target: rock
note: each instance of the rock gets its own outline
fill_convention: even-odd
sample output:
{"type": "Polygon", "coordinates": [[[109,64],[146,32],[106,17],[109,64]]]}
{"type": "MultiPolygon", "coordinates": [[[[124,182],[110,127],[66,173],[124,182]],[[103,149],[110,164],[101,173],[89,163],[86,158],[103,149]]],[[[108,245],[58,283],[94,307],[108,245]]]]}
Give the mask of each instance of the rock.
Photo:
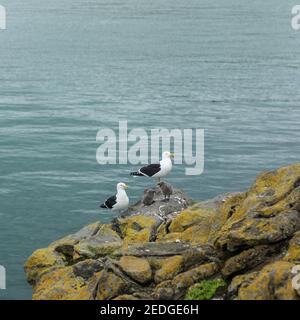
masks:
{"type": "Polygon", "coordinates": [[[151,238],[153,230],[158,226],[160,222],[157,219],[150,216],[140,215],[136,215],[126,218],[122,219],[118,219],[118,227],[120,231],[125,243],[134,243],[149,242],[151,238]]]}
{"type": "Polygon", "coordinates": [[[75,248],[77,255],[77,259],[75,260],[80,260],[83,258],[95,258],[104,256],[112,254],[114,251],[121,247],[122,244],[121,240],[120,242],[111,242],[113,243],[108,242],[97,239],[90,239],[88,240],[83,242],[78,245],[77,244],[75,248]]]}
{"type": "Polygon", "coordinates": [[[212,219],[210,218],[215,214],[214,210],[210,209],[203,209],[199,208],[198,204],[187,209],[182,212],[176,217],[173,219],[169,227],[169,231],[170,233],[175,232],[182,232],[189,228],[190,227],[196,224],[201,224],[205,223],[205,228],[206,226],[210,230],[211,221],[207,223],[206,224],[207,219],[210,220],[212,219]]]}
{"type": "Polygon", "coordinates": [[[207,263],[209,264],[204,264],[175,276],[173,280],[168,280],[160,283],[155,289],[154,294],[155,299],[177,299],[182,298],[185,294],[187,289],[197,282],[201,280],[212,276],[217,273],[218,269],[217,264],[213,263],[207,263]]]}
{"type": "Polygon", "coordinates": [[[294,236],[289,243],[288,251],[287,252],[283,259],[285,261],[292,262],[298,264],[300,264],[300,231],[296,233],[295,234],[294,236]]]}
{"type": "MultiPolygon", "coordinates": [[[[73,239],[78,241],[89,238],[95,235],[103,225],[98,221],[96,222],[91,224],[84,227],[77,232],[70,236],[69,237],[73,239]]],[[[56,243],[54,241],[54,243],[52,245],[56,243]]]]}
{"type": "Polygon", "coordinates": [[[296,291],[292,287],[292,275],[291,271],[294,264],[288,262],[282,261],[277,261],[267,265],[260,271],[248,276],[241,280],[238,286],[238,299],[243,300],[291,300],[298,299],[296,291]]]}
{"type": "Polygon", "coordinates": [[[86,280],[90,278],[96,273],[104,269],[104,264],[102,261],[90,259],[86,259],[86,260],[76,263],[78,264],[73,265],[73,271],[76,276],[79,276],[85,279],[86,280]]]}
{"type": "Polygon", "coordinates": [[[153,294],[153,298],[156,300],[170,300],[174,299],[175,293],[175,287],[172,281],[170,280],[168,280],[161,283],[156,287],[154,292],[153,294]]]}
{"type": "Polygon", "coordinates": [[[146,259],[134,257],[132,256],[122,256],[119,262],[119,265],[123,272],[129,276],[131,278],[137,282],[141,284],[145,284],[151,281],[152,279],[152,271],[148,261],[146,259]]]}
{"type": "Polygon", "coordinates": [[[155,273],[154,279],[156,283],[159,283],[163,281],[172,279],[175,276],[183,270],[184,266],[184,258],[181,256],[173,256],[162,260],[164,261],[161,262],[161,267],[155,273]]]}
{"type": "Polygon", "coordinates": [[[186,269],[195,265],[203,264],[205,262],[215,262],[219,264],[221,261],[221,256],[220,256],[218,251],[215,250],[212,246],[208,245],[203,245],[199,246],[192,246],[183,253],[184,263],[184,265],[186,269]]]}
{"type": "Polygon", "coordinates": [[[140,200],[134,205],[130,208],[128,214],[132,216],[137,215],[149,216],[152,217],[158,221],[162,221],[162,219],[168,219],[173,217],[192,204],[192,200],[182,191],[178,189],[173,189],[173,193],[169,201],[164,201],[164,197],[159,187],[157,186],[153,188],[155,190],[154,203],[149,206],[144,206],[140,200]]]}
{"type": "Polygon", "coordinates": [[[82,240],[89,238],[96,234],[99,230],[102,225],[100,222],[95,222],[83,228],[77,232],[68,236],[65,237],[52,243],[49,247],[54,248],[54,250],[64,255],[66,259],[72,261],[74,256],[74,246],[82,240]]]}
{"type": "Polygon", "coordinates": [[[261,216],[257,213],[248,214],[247,216],[234,224],[226,234],[219,239],[217,244],[224,249],[226,244],[227,250],[234,251],[241,248],[255,246],[261,244],[271,244],[286,239],[299,229],[300,225],[300,214],[296,211],[291,210],[287,211],[284,211],[272,217],[261,216]]]}
{"type": "Polygon", "coordinates": [[[125,294],[128,288],[127,283],[121,278],[112,272],[110,272],[105,270],[101,272],[101,276],[99,277],[97,285],[95,290],[94,297],[97,300],[107,300],[112,299],[120,295],[125,294]]]}
{"type": "Polygon", "coordinates": [[[228,297],[234,298],[235,297],[236,297],[240,288],[248,286],[254,279],[258,276],[259,272],[250,272],[252,273],[247,273],[242,275],[236,276],[233,278],[228,288],[228,297]]]}
{"type": "Polygon", "coordinates": [[[216,240],[216,245],[225,250],[234,251],[241,247],[272,243],[287,238],[300,228],[299,211],[296,210],[299,200],[300,190],[300,163],[293,165],[259,175],[251,188],[246,192],[236,197],[233,204],[231,200],[225,206],[230,214],[229,218],[218,233],[216,240]]]}
{"type": "Polygon", "coordinates": [[[191,206],[187,209],[183,211],[176,217],[172,221],[169,227],[169,232],[182,232],[192,226],[196,224],[201,224],[206,223],[206,218],[210,219],[214,218],[215,213],[219,210],[222,204],[237,193],[227,194],[222,195],[206,201],[202,201],[195,204],[191,206]]]}
{"type": "Polygon", "coordinates": [[[40,280],[35,287],[35,291],[33,295],[33,300],[87,300],[91,299],[92,295],[92,289],[95,282],[95,278],[88,284],[80,277],[76,277],[73,272],[72,267],[67,267],[65,268],[59,268],[52,271],[48,273],[43,275],[40,280]]]}
{"type": "Polygon", "coordinates": [[[217,264],[215,263],[208,263],[206,264],[200,265],[200,266],[187,271],[176,276],[172,281],[172,283],[176,285],[175,295],[176,294],[178,295],[181,294],[181,289],[183,288],[187,288],[189,287],[200,280],[210,277],[218,272],[219,268],[217,264]]]}
{"type": "Polygon", "coordinates": [[[230,258],[226,261],[224,266],[222,270],[221,269],[222,275],[226,277],[234,275],[238,273],[246,271],[255,267],[267,260],[270,256],[278,251],[278,246],[274,246],[260,245],[262,246],[257,246],[244,251],[230,258]]]}
{"type": "Polygon", "coordinates": [[[50,248],[46,248],[44,249],[39,249],[34,252],[29,258],[26,262],[24,268],[27,275],[27,279],[30,284],[35,284],[37,281],[44,273],[49,272],[56,268],[59,268],[65,265],[64,259],[60,255],[50,248]]]}
{"type": "Polygon", "coordinates": [[[168,227],[168,232],[162,233],[158,236],[159,240],[164,241],[176,241],[174,240],[188,241],[197,244],[203,244],[212,243],[216,233],[223,225],[226,221],[228,213],[221,209],[222,205],[232,197],[237,195],[237,193],[227,193],[210,200],[197,203],[183,211],[172,220],[168,227]]]}
{"type": "Polygon", "coordinates": [[[182,254],[189,249],[193,248],[190,244],[179,242],[181,243],[174,242],[170,243],[154,242],[150,242],[148,243],[138,245],[134,245],[117,250],[113,254],[113,256],[127,256],[148,257],[153,256],[162,257],[171,256],[175,255],[182,254]]]}
{"type": "Polygon", "coordinates": [[[111,300],[126,300],[124,301],[133,300],[139,300],[138,298],[132,295],[125,294],[123,295],[118,296],[115,298],[111,300]]]}
{"type": "Polygon", "coordinates": [[[35,251],[24,265],[28,280],[34,287],[33,299],[96,299],[104,300],[159,299],[183,299],[189,290],[188,298],[255,300],[300,299],[296,292],[292,287],[292,268],[300,263],[300,163],[259,175],[252,186],[246,192],[225,194],[206,201],[194,203],[181,191],[176,189],[169,201],[163,201],[163,196],[157,187],[153,204],[145,206],[140,201],[128,210],[129,216],[124,216],[114,219],[111,224],[93,223],[77,232],[52,243],[49,247],[35,251]],[[222,287],[222,291],[212,295],[215,281],[224,277],[229,284],[222,287]]]}
{"type": "Polygon", "coordinates": [[[74,250],[80,257],[91,258],[95,258],[104,256],[112,254],[114,251],[122,246],[122,241],[118,234],[113,230],[112,230],[110,225],[102,225],[95,235],[92,236],[81,241],[74,246],[74,250]]]}
{"type": "Polygon", "coordinates": [[[164,233],[160,232],[159,236],[158,234],[157,242],[161,241],[162,242],[184,242],[189,241],[185,239],[185,240],[183,239],[184,237],[183,233],[179,232],[175,232],[169,233],[164,231],[164,233]]]}

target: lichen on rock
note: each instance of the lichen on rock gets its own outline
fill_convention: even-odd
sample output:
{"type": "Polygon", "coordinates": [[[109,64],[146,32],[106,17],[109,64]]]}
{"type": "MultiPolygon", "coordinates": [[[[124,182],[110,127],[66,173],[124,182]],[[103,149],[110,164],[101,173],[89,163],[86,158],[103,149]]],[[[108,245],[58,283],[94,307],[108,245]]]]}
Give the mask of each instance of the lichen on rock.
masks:
{"type": "Polygon", "coordinates": [[[122,256],[119,262],[119,265],[123,272],[138,283],[143,284],[149,283],[152,279],[152,271],[149,263],[147,259],[134,257],[135,256],[122,256]]]}
{"type": "Polygon", "coordinates": [[[155,272],[155,276],[154,277],[155,283],[159,283],[163,281],[172,279],[173,278],[184,269],[184,257],[180,255],[177,256],[173,256],[168,258],[162,259],[164,260],[160,262],[160,268],[155,272]]]}
{"type": "Polygon", "coordinates": [[[95,258],[108,255],[112,253],[117,249],[122,246],[122,241],[118,234],[113,230],[112,231],[111,225],[101,225],[96,233],[90,237],[82,240],[77,243],[74,247],[74,252],[80,257],[95,258]]]}
{"type": "Polygon", "coordinates": [[[96,283],[96,274],[88,283],[81,277],[76,276],[73,271],[71,266],[65,268],[59,268],[52,271],[43,275],[40,280],[34,288],[35,290],[33,295],[33,299],[40,300],[87,300],[91,299],[93,288],[96,283]]]}
{"type": "Polygon", "coordinates": [[[295,165],[264,173],[258,176],[255,182],[248,191],[238,199],[238,203],[235,204],[231,215],[217,235],[216,245],[223,248],[233,251],[243,247],[249,247],[255,245],[273,243],[288,238],[300,228],[300,217],[297,208],[298,201],[293,195],[299,192],[300,170],[300,162],[295,165]]]}
{"type": "Polygon", "coordinates": [[[194,202],[181,191],[176,188],[169,202],[164,200],[160,190],[156,190],[153,204],[145,206],[140,201],[130,208],[126,215],[116,218],[109,224],[95,222],[72,234],[50,244],[48,248],[38,249],[29,257],[24,266],[28,281],[33,285],[34,292],[33,299],[89,299],[112,300],[157,299],[228,299],[249,300],[300,299],[292,284],[292,268],[300,263],[300,163],[260,174],[249,189],[241,193],[228,193],[209,200],[194,202]],[[222,286],[222,295],[217,296],[213,294],[220,280],[215,279],[226,279],[226,286],[222,286]]]}
{"type": "Polygon", "coordinates": [[[242,283],[240,288],[238,290],[237,297],[241,300],[291,300],[298,299],[297,293],[292,286],[292,276],[291,270],[294,265],[292,263],[281,261],[276,261],[276,262],[266,265],[260,272],[246,278],[247,283],[242,283]]]}
{"type": "Polygon", "coordinates": [[[40,277],[45,273],[50,272],[54,269],[59,268],[65,266],[65,262],[63,258],[56,252],[50,248],[45,248],[43,249],[39,249],[34,252],[26,262],[24,268],[27,275],[27,279],[30,284],[35,284],[40,277]]]}
{"type": "Polygon", "coordinates": [[[291,240],[290,240],[288,249],[284,257],[283,258],[284,261],[292,262],[295,263],[300,264],[300,231],[296,232],[291,240]]]}

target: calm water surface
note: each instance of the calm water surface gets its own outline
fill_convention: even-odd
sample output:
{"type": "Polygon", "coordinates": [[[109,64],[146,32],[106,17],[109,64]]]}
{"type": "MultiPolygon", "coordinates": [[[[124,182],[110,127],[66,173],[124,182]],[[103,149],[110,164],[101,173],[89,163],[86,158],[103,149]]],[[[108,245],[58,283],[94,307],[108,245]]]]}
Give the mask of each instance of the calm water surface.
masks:
{"type": "Polygon", "coordinates": [[[135,166],[99,166],[95,158],[98,145],[95,139],[98,130],[105,126],[117,128],[119,120],[129,120],[129,128],[142,127],[148,130],[155,127],[178,128],[205,128],[205,172],[199,177],[186,177],[181,166],[176,166],[168,180],[196,199],[206,199],[226,191],[245,190],[260,171],[299,161],[300,121],[300,33],[290,28],[291,11],[294,1],[270,0],[266,1],[176,0],[153,1],[137,0],[55,0],[49,1],[27,0],[0,0],[7,10],[8,29],[0,34],[0,263],[7,268],[7,291],[0,291],[0,299],[31,299],[31,289],[26,283],[22,265],[32,251],[99,219],[108,222],[112,215],[98,209],[99,202],[114,190],[116,182],[123,180],[131,185],[130,194],[133,202],[150,182],[142,179],[131,179],[127,174],[135,166]]]}

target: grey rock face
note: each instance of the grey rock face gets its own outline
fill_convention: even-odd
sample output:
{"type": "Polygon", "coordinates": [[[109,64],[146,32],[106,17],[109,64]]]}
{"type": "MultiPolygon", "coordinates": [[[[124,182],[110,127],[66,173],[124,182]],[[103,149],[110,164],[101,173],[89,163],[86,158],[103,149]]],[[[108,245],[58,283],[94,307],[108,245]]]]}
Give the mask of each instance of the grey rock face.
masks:
{"type": "Polygon", "coordinates": [[[73,266],[73,271],[76,276],[79,276],[85,279],[86,280],[90,278],[94,275],[94,273],[101,271],[104,267],[104,263],[98,260],[87,259],[87,260],[79,262],[73,266]]]}

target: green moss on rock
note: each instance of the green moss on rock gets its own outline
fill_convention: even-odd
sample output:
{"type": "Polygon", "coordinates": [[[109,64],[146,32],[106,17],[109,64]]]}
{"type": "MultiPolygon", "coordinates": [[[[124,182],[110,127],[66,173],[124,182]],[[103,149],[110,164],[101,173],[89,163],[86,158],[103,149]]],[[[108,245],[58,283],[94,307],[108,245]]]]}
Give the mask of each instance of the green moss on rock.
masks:
{"type": "Polygon", "coordinates": [[[226,286],[226,282],[222,279],[218,278],[219,279],[209,280],[204,280],[199,283],[192,286],[188,291],[185,297],[185,300],[209,300],[214,297],[215,294],[218,288],[226,286]]]}

